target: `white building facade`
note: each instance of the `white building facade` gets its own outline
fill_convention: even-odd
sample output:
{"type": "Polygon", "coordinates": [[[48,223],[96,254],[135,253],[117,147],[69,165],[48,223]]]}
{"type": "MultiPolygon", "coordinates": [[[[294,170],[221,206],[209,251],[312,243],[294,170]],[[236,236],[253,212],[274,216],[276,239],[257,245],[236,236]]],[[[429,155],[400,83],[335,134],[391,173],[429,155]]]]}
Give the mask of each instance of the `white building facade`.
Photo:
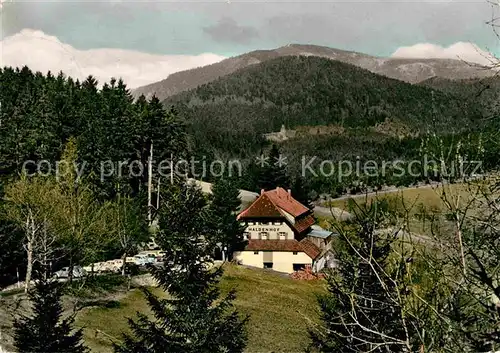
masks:
{"type": "Polygon", "coordinates": [[[244,249],[233,254],[233,258],[241,264],[261,268],[267,268],[286,273],[291,273],[309,266],[318,271],[325,267],[329,267],[331,253],[328,249],[331,232],[319,231],[313,228],[315,222],[312,211],[293,198],[290,191],[278,188],[266,192],[262,191],[259,197],[245,210],[238,215],[238,219],[245,225],[245,237],[247,244],[244,249]],[[328,258],[322,256],[328,254],[328,258]]]}

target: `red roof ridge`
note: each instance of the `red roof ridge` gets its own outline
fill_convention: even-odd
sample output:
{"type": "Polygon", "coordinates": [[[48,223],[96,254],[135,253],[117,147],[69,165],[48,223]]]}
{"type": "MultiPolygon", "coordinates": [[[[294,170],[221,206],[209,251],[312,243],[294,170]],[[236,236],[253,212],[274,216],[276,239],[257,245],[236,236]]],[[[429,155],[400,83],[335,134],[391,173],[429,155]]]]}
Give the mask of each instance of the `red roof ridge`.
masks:
{"type": "Polygon", "coordinates": [[[275,189],[264,192],[275,205],[279,208],[285,211],[295,217],[297,217],[311,210],[305,206],[295,199],[293,197],[290,192],[286,190],[281,187],[278,187],[275,189]]]}
{"type": "Polygon", "coordinates": [[[286,217],[281,210],[269,196],[267,193],[263,193],[246,209],[237,215],[238,220],[243,217],[253,217],[252,215],[248,215],[252,210],[261,206],[262,210],[257,210],[258,216],[277,216],[281,216],[286,217]],[[273,210],[266,209],[266,202],[268,202],[274,206],[274,210],[276,213],[272,215],[271,214],[273,210]],[[269,213],[266,215],[262,213],[268,212],[269,213]]]}

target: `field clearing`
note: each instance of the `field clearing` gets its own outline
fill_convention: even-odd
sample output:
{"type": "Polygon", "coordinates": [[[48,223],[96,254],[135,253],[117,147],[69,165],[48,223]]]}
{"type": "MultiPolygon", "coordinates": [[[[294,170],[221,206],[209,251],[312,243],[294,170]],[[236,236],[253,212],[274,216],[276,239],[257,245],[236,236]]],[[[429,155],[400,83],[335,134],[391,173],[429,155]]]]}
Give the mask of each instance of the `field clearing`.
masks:
{"type": "Polygon", "coordinates": [[[459,208],[463,208],[471,202],[471,200],[476,200],[469,212],[471,213],[476,212],[478,205],[477,200],[481,200],[481,190],[491,184],[483,181],[477,181],[469,184],[450,184],[443,186],[423,187],[402,189],[397,191],[363,196],[358,194],[352,198],[345,198],[331,201],[328,205],[347,211],[351,211],[352,207],[356,208],[356,204],[360,206],[372,203],[376,200],[382,201],[386,201],[390,210],[396,212],[401,218],[401,222],[405,223],[411,232],[428,236],[449,233],[452,224],[446,219],[450,211],[444,200],[448,200],[452,206],[458,205],[459,208]]]}
{"type": "Polygon", "coordinates": [[[430,210],[444,211],[445,205],[441,197],[443,190],[448,194],[453,196],[460,195],[463,201],[467,199],[471,194],[472,191],[468,185],[462,184],[451,184],[445,186],[444,190],[442,186],[413,188],[403,189],[394,192],[384,193],[383,192],[377,195],[369,195],[365,197],[361,196],[339,200],[334,200],[330,203],[332,207],[337,207],[345,210],[349,209],[350,200],[354,200],[359,204],[364,204],[378,200],[398,201],[399,206],[413,207],[413,212],[415,212],[415,207],[421,204],[430,210]]]}
{"type": "MultiPolygon", "coordinates": [[[[221,285],[222,292],[226,293],[229,289],[236,287],[237,291],[237,297],[234,304],[239,312],[243,315],[250,314],[248,326],[249,339],[247,352],[302,352],[309,342],[307,329],[310,324],[308,320],[317,321],[318,317],[316,298],[316,294],[324,291],[324,281],[295,281],[286,276],[271,271],[247,268],[240,266],[226,265],[225,272],[221,285]]],[[[136,289],[127,293],[121,298],[97,307],[88,307],[77,315],[77,327],[84,327],[85,341],[92,351],[105,352],[112,352],[111,341],[121,339],[121,332],[128,332],[127,318],[135,318],[137,311],[149,313],[147,304],[140,290],[136,289]]],[[[153,288],[154,293],[163,294],[161,290],[153,288]]]]}

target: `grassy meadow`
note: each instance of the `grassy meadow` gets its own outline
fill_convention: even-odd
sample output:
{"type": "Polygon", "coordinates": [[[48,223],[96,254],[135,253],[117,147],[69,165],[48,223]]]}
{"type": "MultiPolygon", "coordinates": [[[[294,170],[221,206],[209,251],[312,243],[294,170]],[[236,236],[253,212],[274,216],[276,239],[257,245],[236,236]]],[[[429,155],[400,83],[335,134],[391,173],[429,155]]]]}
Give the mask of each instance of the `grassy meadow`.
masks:
{"type": "MultiPolygon", "coordinates": [[[[309,342],[307,328],[318,320],[316,294],[324,291],[324,281],[295,281],[286,276],[269,271],[258,269],[251,269],[240,266],[226,265],[224,276],[221,285],[221,290],[225,292],[234,287],[238,290],[235,306],[242,315],[250,315],[248,326],[249,339],[247,352],[302,352],[309,342]]],[[[143,295],[139,289],[134,289],[97,306],[89,307],[81,311],[77,317],[76,325],[84,329],[85,341],[92,351],[101,352],[112,352],[112,341],[120,340],[121,332],[128,332],[127,317],[135,318],[137,311],[150,313],[143,295]]],[[[160,295],[164,292],[156,288],[151,289],[160,295]]]]}
{"type": "MultiPolygon", "coordinates": [[[[350,212],[355,205],[362,205],[371,203],[377,200],[385,200],[390,210],[395,212],[401,217],[401,222],[405,222],[408,226],[411,232],[427,236],[435,235],[447,231],[451,225],[446,216],[450,213],[449,207],[455,208],[456,207],[463,208],[470,204],[473,199],[481,199],[481,190],[488,186],[488,182],[481,181],[467,184],[455,184],[443,185],[432,187],[425,187],[402,189],[398,191],[378,194],[372,194],[365,196],[358,196],[346,199],[334,200],[328,205],[350,212]]],[[[471,213],[477,206],[477,202],[472,206],[471,213]]],[[[324,227],[329,225],[323,222],[324,227]]]]}

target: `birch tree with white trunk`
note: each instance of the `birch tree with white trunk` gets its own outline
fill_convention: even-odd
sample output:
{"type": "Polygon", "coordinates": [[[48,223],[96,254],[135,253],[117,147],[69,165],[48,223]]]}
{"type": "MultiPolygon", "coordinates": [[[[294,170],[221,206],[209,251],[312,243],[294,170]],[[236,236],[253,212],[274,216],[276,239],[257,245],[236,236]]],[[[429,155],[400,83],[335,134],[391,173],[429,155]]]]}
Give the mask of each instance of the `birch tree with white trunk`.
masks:
{"type": "Polygon", "coordinates": [[[25,288],[26,293],[29,289],[32,276],[33,266],[36,261],[47,261],[54,249],[53,247],[56,241],[56,236],[53,232],[53,228],[54,214],[56,210],[54,200],[57,199],[57,187],[53,179],[46,177],[39,176],[29,177],[23,174],[19,180],[7,186],[5,192],[5,217],[14,223],[25,233],[23,246],[27,254],[25,288]]]}

